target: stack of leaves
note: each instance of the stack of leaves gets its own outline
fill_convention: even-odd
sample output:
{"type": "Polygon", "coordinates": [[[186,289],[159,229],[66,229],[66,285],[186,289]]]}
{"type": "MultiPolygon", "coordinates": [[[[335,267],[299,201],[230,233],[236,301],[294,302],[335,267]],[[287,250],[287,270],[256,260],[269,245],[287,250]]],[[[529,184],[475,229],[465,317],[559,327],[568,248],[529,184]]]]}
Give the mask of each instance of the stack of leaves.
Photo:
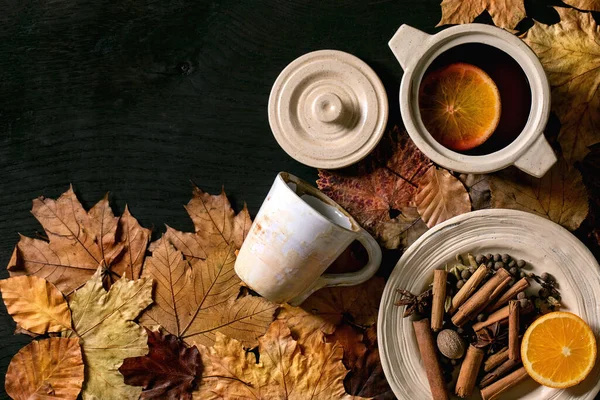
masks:
{"type": "Polygon", "coordinates": [[[383,278],[375,278],[356,288],[329,288],[316,292],[301,308],[286,305],[281,308],[250,292],[234,273],[235,256],[250,228],[251,222],[246,206],[239,214],[235,214],[225,194],[210,195],[195,187],[193,197],[186,207],[196,231],[188,234],[168,227],[165,235],[148,246],[150,231],[140,226],[127,209],[122,217],[114,217],[106,198],[86,212],[71,188],[57,200],[34,199],[34,214],[44,227],[49,240],[21,238],[9,263],[10,278],[0,282],[3,300],[18,326],[17,332],[32,335],[35,339],[12,359],[6,379],[6,391],[15,399],[37,396],[93,399],[98,398],[147,399],[236,398],[244,393],[261,399],[298,398],[310,393],[329,398],[389,397],[389,390],[381,369],[373,327],[384,283],[383,278]],[[91,265],[96,262],[96,270],[92,273],[91,265]]]}

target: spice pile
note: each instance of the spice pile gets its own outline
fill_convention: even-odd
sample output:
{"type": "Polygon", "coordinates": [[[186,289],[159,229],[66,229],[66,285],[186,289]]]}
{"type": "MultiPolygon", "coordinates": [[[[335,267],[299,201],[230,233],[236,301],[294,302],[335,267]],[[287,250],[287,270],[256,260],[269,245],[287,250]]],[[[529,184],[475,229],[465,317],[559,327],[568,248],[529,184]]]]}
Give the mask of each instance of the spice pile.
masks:
{"type": "Polygon", "coordinates": [[[449,399],[448,388],[452,388],[455,394],[464,398],[470,397],[478,384],[483,400],[493,399],[529,376],[521,363],[521,340],[527,328],[539,315],[554,311],[560,307],[561,298],[555,278],[547,273],[538,276],[528,270],[527,262],[513,258],[507,254],[468,255],[464,257],[457,255],[455,264],[435,271],[431,287],[417,296],[403,289],[396,289],[401,298],[394,304],[405,307],[404,317],[416,314],[423,318],[415,320],[413,324],[419,348],[434,399],[449,399]],[[537,296],[530,293],[537,288],[537,296]]]}

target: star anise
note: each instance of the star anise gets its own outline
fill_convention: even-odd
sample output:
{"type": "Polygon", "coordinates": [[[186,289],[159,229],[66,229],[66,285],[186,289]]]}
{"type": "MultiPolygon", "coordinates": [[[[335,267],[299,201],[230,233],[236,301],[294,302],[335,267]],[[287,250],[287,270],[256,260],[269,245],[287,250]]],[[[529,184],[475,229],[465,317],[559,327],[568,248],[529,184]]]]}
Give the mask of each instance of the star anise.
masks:
{"type": "Polygon", "coordinates": [[[402,296],[395,303],[396,306],[406,306],[405,313],[404,311],[403,317],[407,317],[417,312],[421,314],[425,314],[431,306],[432,290],[430,289],[418,295],[419,296],[415,295],[409,291],[402,289],[395,289],[402,296]]]}
{"type": "Polygon", "coordinates": [[[488,352],[491,353],[495,352],[499,348],[504,346],[507,344],[508,332],[506,329],[502,330],[499,321],[488,327],[484,328],[476,332],[477,340],[473,345],[478,348],[483,348],[488,347],[488,352]]]}

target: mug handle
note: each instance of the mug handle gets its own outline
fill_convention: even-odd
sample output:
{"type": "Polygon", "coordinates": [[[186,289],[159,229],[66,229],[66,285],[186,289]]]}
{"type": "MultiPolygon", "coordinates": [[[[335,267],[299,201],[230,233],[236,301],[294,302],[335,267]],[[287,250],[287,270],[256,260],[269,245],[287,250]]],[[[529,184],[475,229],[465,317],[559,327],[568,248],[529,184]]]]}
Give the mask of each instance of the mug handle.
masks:
{"type": "Polygon", "coordinates": [[[526,173],[537,178],[543,177],[548,170],[557,162],[557,158],[551,146],[542,133],[526,152],[517,159],[514,163],[515,166],[526,173]]]}
{"type": "Polygon", "coordinates": [[[288,302],[291,306],[297,306],[300,304],[313,293],[318,290],[325,287],[342,286],[350,286],[357,285],[366,281],[373,277],[379,268],[382,258],[381,248],[374,238],[362,228],[357,233],[356,239],[364,246],[368,254],[369,261],[363,268],[358,271],[348,273],[330,274],[325,274],[318,278],[307,290],[288,302]]]}
{"type": "Polygon", "coordinates": [[[428,46],[427,43],[432,36],[403,23],[388,43],[388,45],[405,71],[413,66],[426,50],[428,46]]]}

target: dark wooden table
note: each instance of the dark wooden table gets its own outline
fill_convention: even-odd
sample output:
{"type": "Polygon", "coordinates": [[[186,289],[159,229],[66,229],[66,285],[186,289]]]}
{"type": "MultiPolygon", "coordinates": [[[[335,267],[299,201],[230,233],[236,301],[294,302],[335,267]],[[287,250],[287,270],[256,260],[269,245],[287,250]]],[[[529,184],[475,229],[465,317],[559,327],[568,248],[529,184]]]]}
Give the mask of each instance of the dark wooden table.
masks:
{"type": "MultiPolygon", "coordinates": [[[[191,198],[191,180],[207,191],[218,192],[223,184],[239,209],[246,200],[252,214],[256,213],[277,171],[286,170],[314,182],[317,171],[294,161],[279,148],[271,133],[266,113],[270,89],[279,72],[299,55],[318,49],[339,49],[356,55],[371,65],[387,87],[390,106],[389,126],[400,123],[397,94],[402,71],[386,44],[400,24],[409,23],[432,34],[440,17],[439,0],[213,0],[170,0],[76,1],[4,0],[0,12],[0,250],[1,278],[8,276],[4,268],[20,233],[32,236],[42,229],[30,213],[31,200],[38,196],[57,197],[72,183],[87,208],[109,191],[114,211],[120,214],[127,203],[143,226],[154,227],[153,238],[161,236],[165,223],[185,231],[193,228],[182,206],[191,198]]],[[[12,335],[15,325],[2,304],[0,308],[0,388],[4,399],[4,376],[11,357],[30,340],[24,335],[12,335]]],[[[530,11],[540,8],[539,1],[529,6],[530,11]]],[[[489,22],[489,15],[479,19],[489,22]]]]}

